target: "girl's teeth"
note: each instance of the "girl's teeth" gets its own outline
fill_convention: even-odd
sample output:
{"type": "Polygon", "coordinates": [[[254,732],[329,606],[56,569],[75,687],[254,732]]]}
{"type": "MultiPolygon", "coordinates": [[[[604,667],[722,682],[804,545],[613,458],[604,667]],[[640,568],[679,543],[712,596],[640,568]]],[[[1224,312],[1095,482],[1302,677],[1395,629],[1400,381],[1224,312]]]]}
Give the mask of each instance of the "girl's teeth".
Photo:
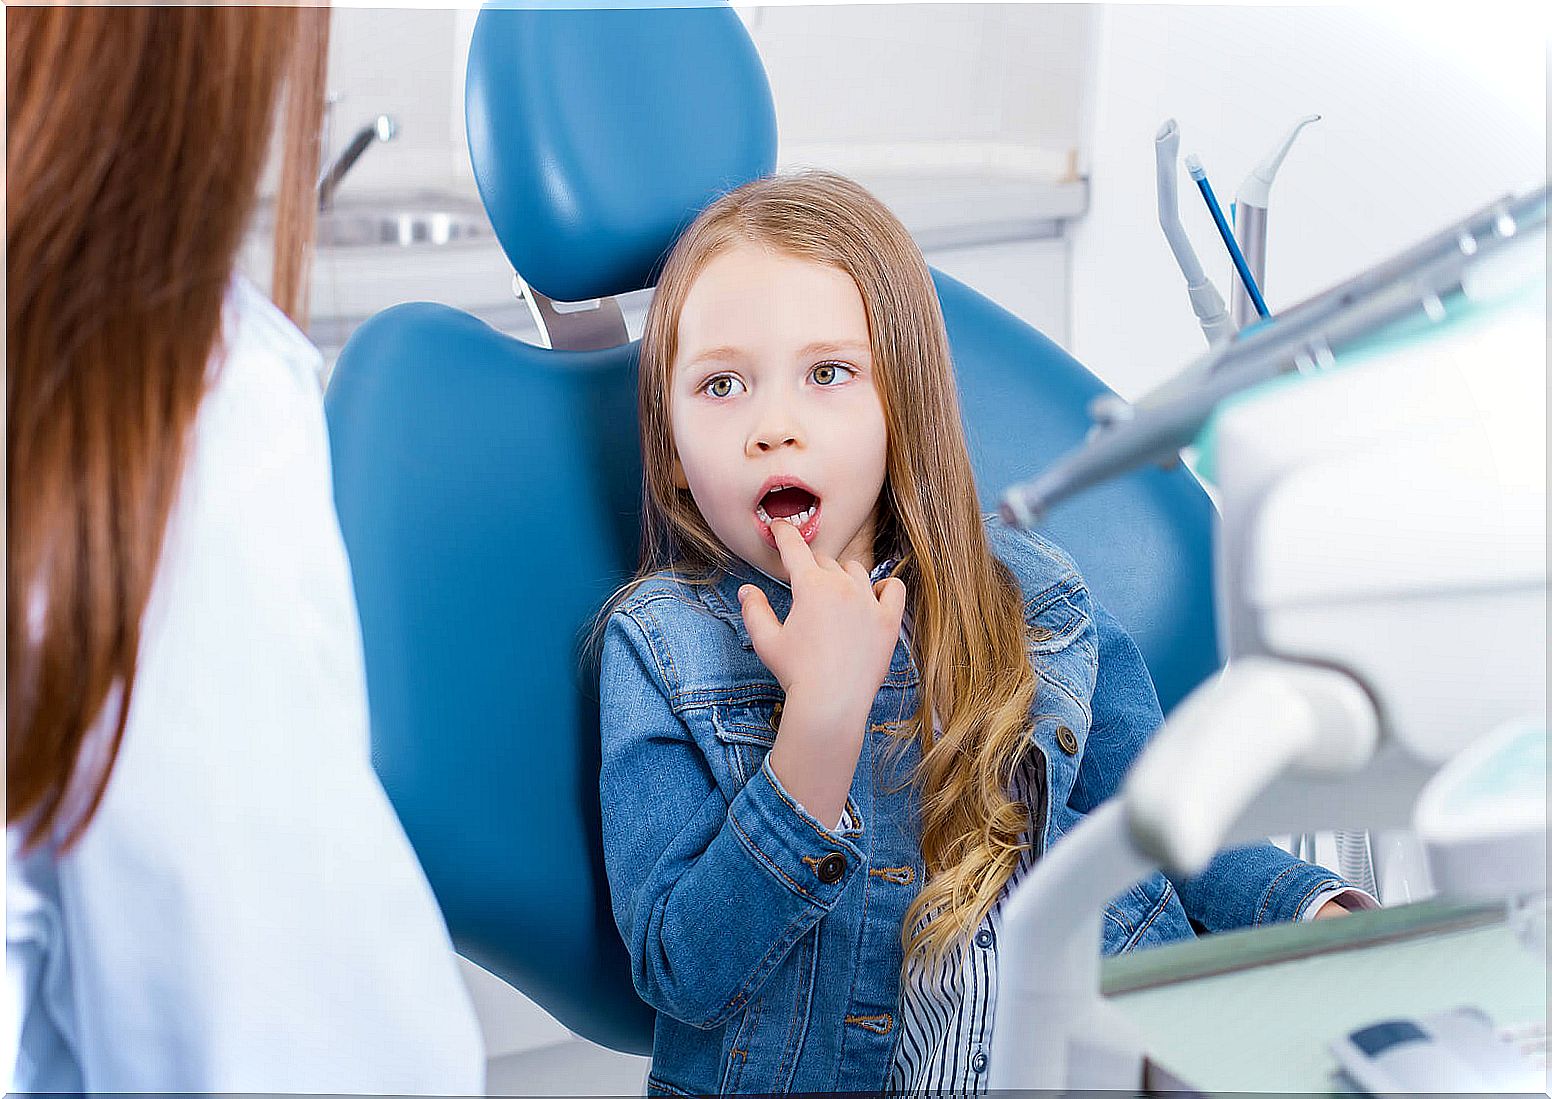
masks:
{"type": "Polygon", "coordinates": [[[800,527],[812,518],[816,510],[817,505],[812,506],[800,513],[791,516],[781,517],[774,519],[767,513],[763,507],[757,505],[756,511],[759,519],[768,526],[774,521],[785,521],[796,527],[800,527]]]}

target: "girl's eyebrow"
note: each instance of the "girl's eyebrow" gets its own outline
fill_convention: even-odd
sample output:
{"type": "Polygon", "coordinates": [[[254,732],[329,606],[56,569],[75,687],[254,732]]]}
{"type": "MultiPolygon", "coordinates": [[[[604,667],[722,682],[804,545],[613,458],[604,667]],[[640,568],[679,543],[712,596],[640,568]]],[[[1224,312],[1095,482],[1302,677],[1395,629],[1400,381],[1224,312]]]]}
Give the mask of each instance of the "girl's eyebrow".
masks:
{"type": "Polygon", "coordinates": [[[746,357],[741,349],[731,346],[719,346],[702,351],[698,351],[684,359],[684,364],[689,365],[712,361],[736,361],[746,357]]]}
{"type": "Polygon", "coordinates": [[[820,355],[854,353],[861,352],[865,354],[870,353],[870,346],[866,341],[850,340],[825,340],[811,343],[805,346],[799,353],[799,357],[806,358],[820,355]]]}
{"type": "MultiPolygon", "coordinates": [[[[805,358],[823,355],[853,353],[871,354],[869,342],[852,339],[814,341],[804,346],[798,353],[798,357],[805,358]]],[[[726,345],[711,348],[686,356],[683,362],[687,366],[705,363],[739,361],[746,357],[745,351],[737,347],[726,345]]]]}

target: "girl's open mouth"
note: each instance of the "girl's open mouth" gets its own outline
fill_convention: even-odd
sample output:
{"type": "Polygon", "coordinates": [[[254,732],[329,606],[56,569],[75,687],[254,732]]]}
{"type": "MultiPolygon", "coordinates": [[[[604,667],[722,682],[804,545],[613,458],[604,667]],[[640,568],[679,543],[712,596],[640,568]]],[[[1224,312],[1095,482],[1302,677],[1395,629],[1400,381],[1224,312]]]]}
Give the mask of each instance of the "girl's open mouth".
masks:
{"type": "Polygon", "coordinates": [[[788,522],[796,528],[806,543],[811,543],[817,534],[820,514],[820,500],[814,493],[798,485],[783,482],[773,485],[762,495],[755,508],[755,516],[763,540],[774,549],[776,542],[770,528],[773,522],[788,522]]]}

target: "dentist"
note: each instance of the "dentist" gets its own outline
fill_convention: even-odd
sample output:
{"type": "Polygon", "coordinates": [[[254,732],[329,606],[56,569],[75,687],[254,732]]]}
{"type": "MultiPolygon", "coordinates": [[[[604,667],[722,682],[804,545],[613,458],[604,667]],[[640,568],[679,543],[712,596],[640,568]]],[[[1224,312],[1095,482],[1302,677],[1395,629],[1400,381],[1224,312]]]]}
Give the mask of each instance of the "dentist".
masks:
{"type": "Polygon", "coordinates": [[[316,351],[291,321],[305,310],[328,11],[308,8],[7,8],[7,992],[0,1055],[13,1091],[474,1093],[484,1089],[481,1037],[433,896],[370,764],[362,656],[348,565],[334,511],[316,351]],[[275,305],[232,272],[284,92],[275,305]]]}

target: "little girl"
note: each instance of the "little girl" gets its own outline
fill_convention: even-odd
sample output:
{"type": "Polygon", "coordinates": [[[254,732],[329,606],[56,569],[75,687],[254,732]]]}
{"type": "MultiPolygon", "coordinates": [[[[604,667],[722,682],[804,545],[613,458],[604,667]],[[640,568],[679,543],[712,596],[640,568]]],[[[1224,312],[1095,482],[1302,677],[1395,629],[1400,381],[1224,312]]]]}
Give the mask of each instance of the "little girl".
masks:
{"type": "MultiPolygon", "coordinates": [[[[639,400],[644,473],[642,566],[606,616],[601,667],[603,835],[615,917],[630,953],[637,992],[658,1011],[649,1094],[985,1090],[995,1001],[1000,902],[1040,853],[1109,795],[1162,719],[1150,679],[1134,643],[1091,595],[1071,558],[1046,540],[986,521],[979,513],[944,327],[926,263],[901,224],[859,185],[823,172],[753,181],[711,204],[680,239],[664,270],[642,334],[639,400]]],[[[1338,912],[1366,901],[1334,875],[1264,844],[1222,853],[1200,877],[1176,885],[1157,873],[1106,907],[1103,949],[1112,954],[1195,933],[1338,912]]]]}

